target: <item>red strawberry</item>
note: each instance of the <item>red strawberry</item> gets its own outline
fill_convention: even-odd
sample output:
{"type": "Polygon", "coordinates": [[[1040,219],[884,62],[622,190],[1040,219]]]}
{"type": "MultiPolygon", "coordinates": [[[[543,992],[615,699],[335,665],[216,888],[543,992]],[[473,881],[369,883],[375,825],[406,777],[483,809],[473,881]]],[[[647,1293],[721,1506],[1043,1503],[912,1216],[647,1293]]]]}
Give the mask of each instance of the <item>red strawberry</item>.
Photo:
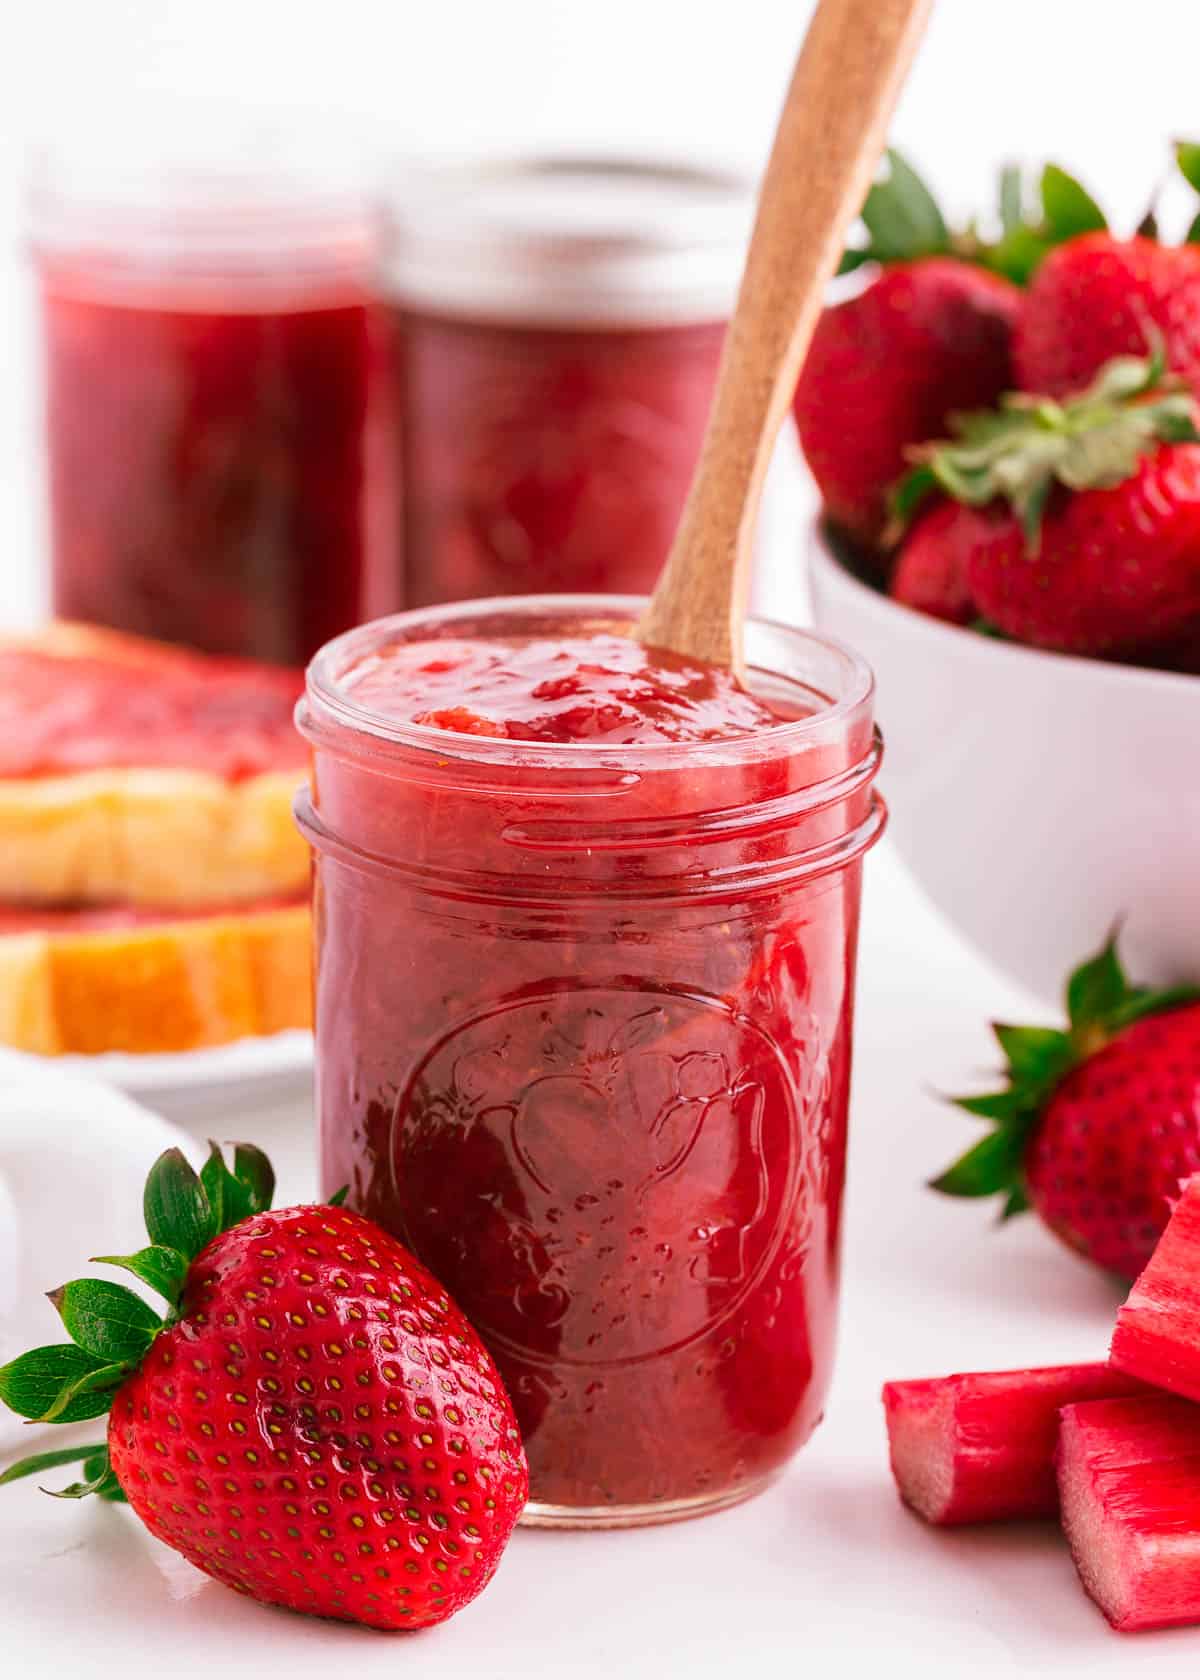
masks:
{"type": "Polygon", "coordinates": [[[1129,986],[1111,940],[1098,955],[1075,971],[1067,987],[1068,1029],[998,1026],[994,1030],[1007,1059],[1007,1085],[995,1094],[957,1099],[960,1107],[993,1123],[993,1129],[933,1185],[948,1195],[971,1197],[1004,1194],[1006,1217],[1031,1206],[1064,1242],[1101,1267],[1131,1278],[1142,1270],[1165,1227],[1181,1181],[1200,1169],[1200,990],[1157,991],[1129,986]]]}
{"type": "Polygon", "coordinates": [[[1013,350],[1018,382],[1026,390],[1063,398],[1085,389],[1103,365],[1118,355],[1146,356],[1157,338],[1163,342],[1167,367],[1183,376],[1200,399],[1200,246],[1171,247],[1143,237],[1121,242],[1102,231],[1071,240],[1050,253],[1038,268],[1017,317],[1013,350]]]}
{"type": "Polygon", "coordinates": [[[1015,166],[1001,171],[998,240],[983,242],[974,226],[952,231],[922,179],[900,154],[889,150],[885,176],[871,187],[860,215],[867,240],[845,251],[840,271],[846,273],[869,263],[881,265],[879,275],[858,295],[826,310],[818,325],[796,392],[794,408],[803,449],[831,519],[859,542],[876,543],[886,523],[888,491],[904,471],[909,448],[944,432],[954,411],[990,404],[1012,383],[1011,339],[1024,284],[1050,248],[1086,230],[1105,227],[1104,214],[1079,183],[1054,164],[1047,164],[1034,184],[1015,166]]]}
{"type": "Polygon", "coordinates": [[[795,395],[794,410],[804,452],[830,517],[859,540],[875,541],[885,525],[887,491],[905,469],[908,449],[943,432],[952,411],[990,404],[1011,382],[1010,337],[1020,298],[1019,290],[1006,280],[951,257],[938,256],[885,268],[861,294],[827,309],[818,324],[795,395]]]}
{"type": "Polygon", "coordinates": [[[12,1480],[59,1463],[83,1459],[85,1480],[67,1492],[126,1499],[153,1533],[213,1577],[265,1603],[386,1629],[419,1628],[442,1621],[474,1597],[492,1576],[527,1495],[527,1472],[515,1418],[491,1357],[445,1291],[398,1243],[360,1215],[325,1205],[266,1212],[273,1177],[264,1157],[239,1145],[232,1175],[215,1146],[199,1179],[176,1150],[161,1157],[147,1183],[146,1212],[152,1247],[105,1263],[125,1266],[171,1302],[165,1322],[127,1288],[91,1277],[68,1284],[52,1297],[74,1342],[36,1350],[0,1369],[0,1398],[24,1416],[71,1423],[111,1409],[107,1443],[43,1454],[11,1467],[0,1480],[12,1480]]]}
{"type": "Polygon", "coordinates": [[[1200,440],[1192,396],[1164,378],[1160,359],[1144,362],[1123,358],[1108,364],[1089,390],[1063,407],[1047,399],[1009,397],[999,410],[957,418],[957,442],[927,446],[919,452],[926,463],[899,487],[895,504],[901,516],[918,506],[926,492],[941,488],[962,505],[945,516],[939,533],[955,565],[965,556],[966,588],[980,615],[1017,640],[1070,653],[1115,657],[1143,656],[1200,628],[1200,440]]]}
{"type": "Polygon", "coordinates": [[[889,594],[896,600],[916,610],[954,624],[965,625],[977,616],[967,579],[972,543],[962,540],[964,533],[959,516],[963,511],[956,502],[940,502],[921,513],[898,554],[889,583],[889,594]]]}

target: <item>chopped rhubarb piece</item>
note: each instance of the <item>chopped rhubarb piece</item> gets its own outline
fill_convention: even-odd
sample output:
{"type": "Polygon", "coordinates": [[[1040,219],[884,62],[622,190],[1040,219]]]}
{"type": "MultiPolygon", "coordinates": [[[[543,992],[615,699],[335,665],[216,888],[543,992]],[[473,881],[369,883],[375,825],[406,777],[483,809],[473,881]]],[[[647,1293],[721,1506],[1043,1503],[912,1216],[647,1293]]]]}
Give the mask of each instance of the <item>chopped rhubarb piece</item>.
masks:
{"type": "Polygon", "coordinates": [[[1060,1422],[1058,1473],[1063,1525],[1084,1587],[1117,1630],[1130,1631],[1200,1623],[1200,1407],[1169,1395],[1143,1395],[1065,1406],[1060,1422]]]}
{"type": "Polygon", "coordinates": [[[1200,1401],[1200,1174],[1187,1181],[1157,1246],[1118,1313],[1110,1357],[1115,1365],[1155,1386],[1200,1401]]]}
{"type": "Polygon", "coordinates": [[[1144,1392],[1142,1384],[1102,1363],[1002,1372],[958,1374],[942,1378],[888,1383],[883,1390],[892,1472],[902,1499],[927,1522],[943,1525],[1051,1516],[1059,1509],[1054,1464],[1059,1409],[1069,1403],[1144,1392]]]}

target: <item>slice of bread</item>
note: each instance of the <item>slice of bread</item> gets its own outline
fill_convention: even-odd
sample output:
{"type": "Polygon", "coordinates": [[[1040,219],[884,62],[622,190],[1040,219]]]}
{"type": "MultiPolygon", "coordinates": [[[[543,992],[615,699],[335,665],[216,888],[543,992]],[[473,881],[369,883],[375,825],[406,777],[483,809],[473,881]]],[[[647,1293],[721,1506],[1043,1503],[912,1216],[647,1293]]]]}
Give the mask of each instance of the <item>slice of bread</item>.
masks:
{"type": "Polygon", "coordinates": [[[0,904],[123,904],[171,909],[301,895],[307,886],[308,852],[291,816],[292,797],[303,776],[304,748],[290,726],[290,706],[299,688],[299,674],[226,662],[91,626],[57,623],[34,635],[0,640],[0,792],[0,904]],[[219,699],[225,691],[262,698],[264,715],[244,722],[235,703],[211,725],[184,712],[176,763],[169,728],[152,734],[137,728],[137,699],[158,686],[177,708],[219,699]],[[44,706],[48,751],[40,759],[24,725],[36,717],[44,706]],[[245,735],[253,749],[250,762],[224,773],[219,756],[227,736],[231,761],[238,759],[245,735]],[[106,686],[112,693],[112,707],[103,706],[106,686]],[[74,673],[80,704],[72,706],[74,673]],[[121,734],[122,709],[131,721],[121,734]]]}
{"type": "Polygon", "coordinates": [[[55,917],[50,929],[0,933],[0,1043],[40,1054],[180,1051],[311,1025],[311,917],[305,904],[106,928],[71,930],[69,912],[55,917]]]}
{"type": "Polygon", "coordinates": [[[99,628],[58,622],[31,636],[0,638],[0,1043],[40,1054],[181,1051],[311,1025],[311,918],[307,905],[308,851],[292,820],[292,798],[303,777],[305,750],[290,721],[300,673],[224,661],[99,628]]]}

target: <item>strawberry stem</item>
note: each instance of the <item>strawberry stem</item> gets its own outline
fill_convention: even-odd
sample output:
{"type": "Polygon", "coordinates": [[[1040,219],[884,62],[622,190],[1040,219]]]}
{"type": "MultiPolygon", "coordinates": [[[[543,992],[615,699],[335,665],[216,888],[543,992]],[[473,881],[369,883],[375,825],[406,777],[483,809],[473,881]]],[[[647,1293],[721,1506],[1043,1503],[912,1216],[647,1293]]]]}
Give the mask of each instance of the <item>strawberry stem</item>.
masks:
{"type": "Polygon", "coordinates": [[[923,444],[910,452],[916,466],[893,487],[886,541],[896,542],[930,495],[940,492],[973,508],[1006,503],[1020,520],[1030,553],[1036,552],[1043,515],[1053,490],[1112,489],[1136,473],[1142,459],[1163,443],[1199,442],[1195,400],[1180,378],[1166,373],[1163,343],[1157,338],[1147,357],[1120,356],[1105,363],[1088,389],[1063,403],[1024,393],[1006,393],[998,408],[951,417],[952,438],[923,444]]]}

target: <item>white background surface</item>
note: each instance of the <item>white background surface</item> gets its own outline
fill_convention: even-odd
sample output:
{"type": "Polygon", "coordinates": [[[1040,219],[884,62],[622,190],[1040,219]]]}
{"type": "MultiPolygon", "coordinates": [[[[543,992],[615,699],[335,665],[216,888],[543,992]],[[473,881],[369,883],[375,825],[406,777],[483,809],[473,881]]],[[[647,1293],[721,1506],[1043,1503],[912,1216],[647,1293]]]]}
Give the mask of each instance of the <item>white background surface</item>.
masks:
{"type": "MultiPolygon", "coordinates": [[[[827,1422],[784,1480],[760,1501],[696,1524],[618,1535],[517,1534],[495,1585],[442,1631],[390,1639],[258,1609],[195,1574],[113,1508],[56,1504],[25,1483],[0,1494],[0,1669],[6,1675],[326,1675],[332,1670],[442,1677],[838,1674],[879,1666],[896,1675],[1195,1675],[1200,1632],[1119,1638],[1079,1592],[1069,1560],[1050,1527],[937,1535],[899,1509],[887,1475],[878,1388],[885,1378],[1102,1356],[1118,1294],[1026,1220],[997,1233],[986,1210],[940,1201],[920,1186],[970,1136],[970,1124],[929,1095],[964,1084],[992,1060],[984,1018],[1020,1012],[1020,1002],[969,958],[913,893],[884,848],[868,864],[841,1357],[827,1422]]],[[[397,151],[561,144],[649,147],[761,162],[807,6],[793,1],[507,0],[314,4],[309,0],[44,0],[9,19],[0,61],[0,411],[0,618],[27,617],[40,598],[31,320],[17,241],[18,162],[29,135],[65,125],[86,144],[139,93],[289,104],[322,126],[350,113],[397,151]]],[[[1071,162],[1132,222],[1172,132],[1200,132],[1195,11],[1180,0],[1141,0],[1134,14],[1106,0],[943,0],[895,134],[960,206],[978,199],[999,158],[1014,151],[1071,162]]],[[[310,1114],[300,1107],[212,1117],[221,1135],[252,1134],[283,1160],[285,1195],[311,1190],[310,1114]]],[[[772,557],[774,576],[787,591],[795,534],[780,528],[772,557]]]]}

